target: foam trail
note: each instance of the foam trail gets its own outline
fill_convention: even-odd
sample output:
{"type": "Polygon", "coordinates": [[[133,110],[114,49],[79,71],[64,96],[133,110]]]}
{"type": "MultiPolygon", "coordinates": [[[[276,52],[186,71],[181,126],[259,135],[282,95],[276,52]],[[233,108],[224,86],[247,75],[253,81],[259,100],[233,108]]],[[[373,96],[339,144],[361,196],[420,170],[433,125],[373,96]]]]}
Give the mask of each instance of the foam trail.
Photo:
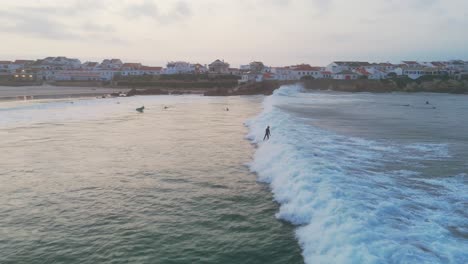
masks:
{"type": "Polygon", "coordinates": [[[270,184],[275,200],[281,205],[276,217],[298,225],[296,236],[303,250],[303,255],[306,263],[465,263],[468,259],[467,243],[466,203],[468,196],[466,188],[466,175],[462,174],[447,180],[437,180],[425,181],[418,170],[387,170],[388,161],[405,163],[408,159],[417,162],[418,158],[445,159],[450,157],[447,145],[417,143],[403,146],[344,136],[312,126],[305,116],[299,116],[285,110],[283,106],[298,103],[305,103],[308,95],[303,93],[301,86],[284,86],[264,100],[264,111],[257,117],[245,123],[250,128],[247,138],[259,145],[250,168],[258,174],[258,180],[270,184]],[[262,141],[265,128],[270,125],[272,137],[269,141],[262,141]],[[450,225],[456,230],[451,233],[450,225]]]}

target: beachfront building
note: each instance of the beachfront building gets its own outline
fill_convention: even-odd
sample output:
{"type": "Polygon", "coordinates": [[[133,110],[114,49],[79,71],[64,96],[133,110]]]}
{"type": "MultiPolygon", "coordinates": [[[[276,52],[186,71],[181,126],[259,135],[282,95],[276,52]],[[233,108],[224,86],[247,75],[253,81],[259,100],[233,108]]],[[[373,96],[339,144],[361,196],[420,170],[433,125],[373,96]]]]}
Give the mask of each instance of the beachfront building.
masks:
{"type": "Polygon", "coordinates": [[[248,64],[246,65],[240,65],[240,71],[245,72],[251,71],[250,70],[250,65],[248,64]]]}
{"type": "Polygon", "coordinates": [[[265,64],[264,66],[263,62],[258,61],[254,61],[250,63],[249,64],[249,70],[250,72],[259,73],[263,72],[264,68],[265,70],[265,64]]]}
{"type": "Polygon", "coordinates": [[[338,73],[333,74],[333,79],[340,80],[354,80],[358,79],[359,75],[353,71],[345,70],[338,73]]]}
{"type": "Polygon", "coordinates": [[[229,68],[228,70],[228,74],[233,75],[240,76],[242,75],[240,69],[236,68],[229,68]]]}
{"type": "Polygon", "coordinates": [[[229,74],[229,64],[225,62],[218,59],[208,65],[210,74],[211,73],[222,74],[229,74]]]}
{"type": "Polygon", "coordinates": [[[205,65],[199,64],[201,63],[197,63],[195,64],[191,64],[191,68],[193,72],[193,73],[198,74],[204,74],[208,72],[208,67],[205,65]]]}
{"type": "Polygon", "coordinates": [[[162,74],[163,68],[161,67],[145,66],[143,66],[139,68],[139,72],[140,71],[142,75],[158,75],[162,74]]]}
{"type": "Polygon", "coordinates": [[[367,71],[368,70],[372,70],[374,69],[383,72],[391,72],[395,70],[398,66],[388,62],[384,63],[372,63],[369,67],[365,67],[367,71]]]}
{"type": "Polygon", "coordinates": [[[295,80],[299,80],[303,78],[311,77],[314,79],[322,78],[320,73],[325,70],[324,69],[323,67],[313,67],[308,64],[299,64],[301,65],[290,66],[292,77],[291,79],[295,80]]]}
{"type": "Polygon", "coordinates": [[[272,67],[271,69],[271,73],[273,73],[276,77],[277,80],[285,81],[290,80],[294,80],[295,78],[292,69],[289,67],[272,67]]]}
{"type": "Polygon", "coordinates": [[[331,72],[325,71],[321,71],[320,74],[320,79],[332,79],[333,77],[333,73],[331,72]]]}
{"type": "Polygon", "coordinates": [[[37,80],[37,73],[32,70],[21,69],[17,69],[12,75],[13,79],[16,81],[33,81],[37,80]]]}
{"type": "Polygon", "coordinates": [[[86,61],[88,62],[83,63],[81,67],[84,70],[97,70],[99,67],[99,63],[97,62],[92,62],[86,61]]]}
{"type": "Polygon", "coordinates": [[[360,68],[353,71],[358,74],[361,77],[372,80],[379,80],[387,78],[387,73],[376,68],[372,68],[368,69],[364,68],[360,68]]]}
{"type": "Polygon", "coordinates": [[[419,63],[420,62],[414,61],[402,61],[401,65],[400,65],[401,67],[412,68],[422,67],[424,66],[419,63]]]}
{"type": "Polygon", "coordinates": [[[372,66],[369,62],[349,61],[335,61],[328,65],[327,66],[325,70],[334,73],[334,74],[339,73],[345,71],[351,71],[355,70],[359,68],[367,68],[365,69],[372,67],[372,66]]]}
{"type": "Polygon", "coordinates": [[[442,69],[420,66],[418,67],[407,67],[402,69],[402,75],[404,75],[414,80],[419,78],[423,76],[432,75],[447,75],[448,73],[447,71],[442,69]]]}
{"type": "Polygon", "coordinates": [[[171,61],[173,62],[168,62],[165,71],[164,69],[164,74],[186,74],[193,73],[194,71],[193,65],[188,62],[180,61],[171,61]]]}
{"type": "Polygon", "coordinates": [[[54,76],[54,80],[57,81],[100,81],[101,77],[99,73],[95,71],[74,70],[70,71],[59,71],[55,72],[54,76]]]}
{"type": "Polygon", "coordinates": [[[99,66],[100,69],[112,69],[117,70],[121,68],[123,64],[121,60],[113,58],[114,59],[104,59],[99,66]]]}
{"type": "Polygon", "coordinates": [[[451,73],[455,74],[457,73],[464,72],[465,70],[465,62],[461,60],[453,60],[446,62],[446,69],[451,73]]]}
{"type": "Polygon", "coordinates": [[[99,69],[92,71],[95,72],[99,74],[99,77],[101,81],[109,81],[113,80],[115,76],[120,75],[121,75],[121,72],[119,70],[105,69],[99,69]]]}
{"type": "Polygon", "coordinates": [[[273,78],[275,78],[273,74],[269,73],[258,74],[258,73],[249,72],[241,75],[241,79],[239,80],[238,81],[239,84],[242,84],[256,82],[261,82],[265,80],[273,80],[273,78]]]}
{"type": "Polygon", "coordinates": [[[3,70],[8,71],[9,69],[9,67],[12,62],[10,61],[0,61],[0,70],[3,70]]]}
{"type": "Polygon", "coordinates": [[[79,69],[81,66],[81,62],[79,59],[73,58],[69,58],[61,56],[57,57],[48,57],[43,60],[42,59],[42,64],[48,66],[50,67],[48,68],[67,70],[79,69]]]}

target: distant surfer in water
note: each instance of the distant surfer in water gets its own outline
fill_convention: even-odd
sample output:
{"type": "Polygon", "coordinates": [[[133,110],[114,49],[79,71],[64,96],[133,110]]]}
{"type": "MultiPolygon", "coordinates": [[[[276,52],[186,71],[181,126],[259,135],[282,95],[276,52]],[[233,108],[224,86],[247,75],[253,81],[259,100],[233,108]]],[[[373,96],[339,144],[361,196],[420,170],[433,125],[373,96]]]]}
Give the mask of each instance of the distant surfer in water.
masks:
{"type": "Polygon", "coordinates": [[[271,127],[267,126],[265,133],[264,139],[262,140],[267,140],[265,139],[269,140],[271,134],[270,133],[270,128],[271,127]]]}
{"type": "Polygon", "coordinates": [[[139,108],[136,108],[136,112],[137,111],[141,113],[143,113],[145,107],[143,106],[139,108]]]}

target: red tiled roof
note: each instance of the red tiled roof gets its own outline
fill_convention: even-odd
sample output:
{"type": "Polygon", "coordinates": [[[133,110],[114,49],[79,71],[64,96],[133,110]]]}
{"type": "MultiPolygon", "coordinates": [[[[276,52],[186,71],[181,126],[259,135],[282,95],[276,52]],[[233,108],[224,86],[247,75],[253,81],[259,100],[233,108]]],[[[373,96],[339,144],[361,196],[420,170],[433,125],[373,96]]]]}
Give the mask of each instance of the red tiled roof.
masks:
{"type": "Polygon", "coordinates": [[[158,71],[162,70],[162,67],[145,66],[143,66],[139,69],[143,70],[154,71],[158,71]]]}
{"type": "Polygon", "coordinates": [[[404,64],[411,65],[419,65],[419,63],[415,61],[403,61],[404,64]]]}
{"type": "Polygon", "coordinates": [[[291,66],[292,69],[298,71],[320,71],[321,69],[321,67],[313,67],[307,64],[303,64],[299,65],[291,66]]]}
{"type": "Polygon", "coordinates": [[[358,68],[360,69],[356,69],[356,72],[362,75],[367,75],[365,76],[371,75],[367,70],[363,68],[358,68]]]}

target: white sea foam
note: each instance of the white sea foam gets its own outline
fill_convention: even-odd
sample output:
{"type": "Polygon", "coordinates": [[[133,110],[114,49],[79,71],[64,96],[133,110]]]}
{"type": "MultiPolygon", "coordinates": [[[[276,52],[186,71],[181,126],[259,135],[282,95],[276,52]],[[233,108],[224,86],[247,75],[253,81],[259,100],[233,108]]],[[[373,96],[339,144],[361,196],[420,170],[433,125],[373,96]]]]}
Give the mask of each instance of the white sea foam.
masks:
{"type": "Polygon", "coordinates": [[[466,203],[466,186],[463,175],[449,180],[434,180],[424,181],[420,172],[406,169],[395,169],[395,164],[408,160],[443,159],[450,157],[447,144],[414,144],[402,146],[339,135],[332,132],[319,129],[304,121],[304,117],[299,117],[279,107],[285,104],[303,103],[300,86],[284,86],[264,100],[264,111],[257,117],[246,122],[250,130],[247,138],[259,145],[250,168],[258,174],[258,180],[270,184],[275,199],[281,206],[276,216],[299,226],[296,235],[303,249],[303,255],[306,263],[465,263],[468,259],[466,235],[466,203]],[[263,133],[268,124],[271,128],[271,139],[263,142],[263,133]]]}

